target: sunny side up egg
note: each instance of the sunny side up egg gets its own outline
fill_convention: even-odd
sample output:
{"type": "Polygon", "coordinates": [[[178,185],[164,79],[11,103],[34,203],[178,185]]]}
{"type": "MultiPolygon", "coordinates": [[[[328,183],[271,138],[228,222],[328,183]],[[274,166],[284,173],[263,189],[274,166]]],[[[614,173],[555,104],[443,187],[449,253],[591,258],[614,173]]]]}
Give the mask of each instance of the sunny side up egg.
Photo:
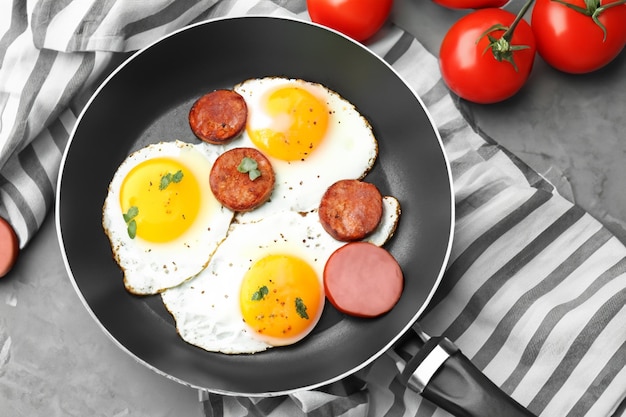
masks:
{"type": "Polygon", "coordinates": [[[295,212],[278,212],[254,223],[244,224],[233,223],[227,239],[220,246],[205,269],[192,280],[161,293],[163,302],[175,319],[178,333],[187,342],[207,350],[228,353],[251,353],[261,351],[273,346],[291,344],[302,338],[312,330],[321,315],[324,302],[324,293],[320,278],[325,258],[340,244],[325,234],[312,215],[303,217],[295,212]],[[298,313],[296,299],[300,299],[301,310],[306,312],[306,318],[298,313]],[[289,284],[278,288],[280,282],[289,284]]]}
{"type": "Polygon", "coordinates": [[[341,179],[361,179],[372,169],[378,154],[378,145],[369,122],[358,112],[354,105],[335,92],[320,84],[297,79],[277,77],[267,77],[247,80],[235,86],[234,90],[243,96],[248,108],[248,119],[245,131],[237,138],[225,145],[226,150],[237,147],[253,147],[259,149],[271,162],[275,172],[276,180],[270,200],[258,208],[241,216],[241,221],[254,221],[276,211],[288,210],[306,212],[317,207],[323,194],[330,185],[341,179]]]}
{"type": "Polygon", "coordinates": [[[129,292],[142,295],[155,294],[181,283],[197,274],[207,265],[212,254],[226,235],[234,214],[219,203],[212,194],[207,180],[213,162],[218,156],[217,151],[202,144],[196,145],[175,141],[149,145],[133,153],[124,160],[112,178],[103,207],[103,227],[109,239],[115,260],[123,271],[125,287],[129,292]]]}
{"type": "MultiPolygon", "coordinates": [[[[272,347],[293,344],[308,335],[319,321],[324,308],[323,271],[327,260],[334,251],[345,244],[332,238],[322,227],[315,212],[303,214],[292,211],[276,212],[253,223],[233,223],[227,238],[218,248],[207,267],[193,279],[161,293],[163,302],[174,318],[179,335],[189,343],[207,350],[231,354],[259,352],[272,347]]],[[[365,240],[381,246],[391,237],[399,213],[394,198],[385,203],[386,210],[379,232],[365,240]]]]}

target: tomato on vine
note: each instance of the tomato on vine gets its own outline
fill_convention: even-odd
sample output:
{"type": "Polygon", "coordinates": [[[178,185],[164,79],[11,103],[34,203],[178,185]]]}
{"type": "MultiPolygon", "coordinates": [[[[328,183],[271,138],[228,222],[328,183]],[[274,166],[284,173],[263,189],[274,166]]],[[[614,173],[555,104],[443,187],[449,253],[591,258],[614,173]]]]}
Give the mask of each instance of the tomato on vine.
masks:
{"type": "Polygon", "coordinates": [[[537,0],[531,16],[531,24],[537,43],[537,50],[539,54],[548,64],[557,69],[569,73],[586,73],[594,71],[606,65],[619,55],[626,45],[626,0],[537,0]]]}
{"type": "Polygon", "coordinates": [[[522,18],[533,0],[529,0],[517,16],[506,10],[495,8],[482,9],[472,12],[458,20],[445,35],[440,48],[439,63],[443,79],[453,93],[469,101],[485,104],[498,102],[509,98],[519,91],[526,82],[532,69],[536,50],[535,41],[531,26],[522,18]]]}

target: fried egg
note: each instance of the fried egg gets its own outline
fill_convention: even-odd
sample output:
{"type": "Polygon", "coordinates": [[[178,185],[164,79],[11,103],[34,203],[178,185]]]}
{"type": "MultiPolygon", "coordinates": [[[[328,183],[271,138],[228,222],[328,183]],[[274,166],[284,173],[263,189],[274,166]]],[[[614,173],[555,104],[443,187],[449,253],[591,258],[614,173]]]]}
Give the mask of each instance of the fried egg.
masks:
{"type": "Polygon", "coordinates": [[[177,287],[164,291],[161,295],[165,305],[175,319],[178,333],[187,342],[207,350],[228,353],[251,353],[261,351],[274,346],[294,343],[308,334],[314,327],[322,313],[324,302],[322,276],[325,260],[341,243],[334,240],[322,229],[314,214],[304,215],[288,211],[275,213],[256,222],[247,224],[233,223],[227,238],[215,252],[208,266],[193,279],[177,287]],[[296,299],[302,300],[298,303],[306,314],[298,314],[296,299]]]}
{"type": "Polygon", "coordinates": [[[243,96],[248,108],[248,119],[246,128],[242,135],[228,144],[225,148],[242,147],[256,147],[270,159],[276,175],[276,183],[269,201],[258,209],[244,215],[242,221],[259,219],[276,210],[308,211],[318,206],[321,198],[327,188],[339,179],[361,179],[370,171],[377,157],[378,146],[370,124],[358,111],[355,106],[335,92],[322,85],[302,80],[277,77],[269,77],[247,80],[235,86],[234,90],[243,96]]]}
{"type": "Polygon", "coordinates": [[[200,272],[207,264],[212,254],[226,235],[234,213],[220,205],[211,192],[208,180],[212,163],[217,157],[217,152],[205,147],[176,141],[149,145],[133,153],[124,160],[111,180],[103,208],[103,227],[109,239],[115,260],[123,271],[125,288],[135,294],[154,294],[179,284],[200,272]]]}
{"type": "MultiPolygon", "coordinates": [[[[207,350],[232,354],[259,352],[272,347],[296,343],[311,332],[322,314],[325,298],[323,287],[323,268],[329,256],[345,243],[333,239],[320,225],[316,211],[301,213],[286,211],[273,213],[256,222],[232,224],[227,239],[219,246],[206,269],[191,280],[161,293],[163,302],[174,318],[179,335],[189,343],[207,350]]],[[[367,239],[377,245],[383,245],[393,233],[399,212],[393,200],[385,204],[385,210],[379,232],[367,239]]]]}

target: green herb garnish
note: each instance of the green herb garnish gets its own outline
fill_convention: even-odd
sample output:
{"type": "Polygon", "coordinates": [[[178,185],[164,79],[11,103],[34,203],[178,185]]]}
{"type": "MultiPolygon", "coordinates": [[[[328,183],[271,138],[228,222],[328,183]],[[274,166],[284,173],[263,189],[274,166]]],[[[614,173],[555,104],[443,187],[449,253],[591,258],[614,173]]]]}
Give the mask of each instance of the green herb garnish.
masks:
{"type": "Polygon", "coordinates": [[[254,181],[257,178],[261,176],[261,172],[258,168],[258,164],[256,160],[248,157],[244,157],[240,163],[237,168],[238,172],[244,173],[248,173],[250,180],[254,181]]]}
{"type": "Polygon", "coordinates": [[[262,286],[254,293],[253,294],[251,300],[254,301],[259,301],[263,299],[269,292],[269,290],[267,286],[262,286]]]}
{"type": "Polygon", "coordinates": [[[127,231],[130,238],[133,239],[136,237],[137,225],[135,220],[131,220],[127,225],[127,231]]]}
{"type": "Polygon", "coordinates": [[[295,299],[295,303],[296,311],[301,318],[309,320],[309,317],[307,313],[307,308],[302,299],[298,297],[295,299]]]}
{"type": "Polygon", "coordinates": [[[137,225],[134,219],[138,214],[140,212],[136,206],[131,206],[126,213],[123,214],[124,221],[127,225],[127,231],[130,238],[133,239],[135,238],[136,234],[137,225]]]}
{"type": "Polygon", "coordinates": [[[177,172],[173,174],[169,173],[169,172],[161,177],[160,186],[159,184],[159,189],[162,190],[166,189],[171,183],[178,183],[182,180],[183,176],[183,172],[179,169],[177,172]]]}

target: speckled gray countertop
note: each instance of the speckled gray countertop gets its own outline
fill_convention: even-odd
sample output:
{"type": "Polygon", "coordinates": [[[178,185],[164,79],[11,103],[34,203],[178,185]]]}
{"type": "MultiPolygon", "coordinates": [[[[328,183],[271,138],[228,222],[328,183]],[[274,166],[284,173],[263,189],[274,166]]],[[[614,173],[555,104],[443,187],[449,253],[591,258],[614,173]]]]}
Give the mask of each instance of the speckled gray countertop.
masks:
{"type": "MultiPolygon", "coordinates": [[[[0,282],[0,415],[5,416],[105,416],[109,417],[136,416],[202,416],[197,391],[169,380],[138,363],[108,338],[82,305],[65,272],[51,212],[39,234],[22,253],[14,270],[0,282]]],[[[623,184],[626,173],[626,52],[610,65],[594,74],[582,76],[567,75],[552,69],[538,58],[529,83],[516,97],[504,103],[484,106],[465,103],[468,113],[481,129],[538,171],[554,181],[561,192],[587,210],[626,243],[626,195],[623,184]]],[[[392,18],[396,23],[412,33],[435,55],[446,29],[465,12],[447,10],[426,0],[396,0],[392,18]]],[[[521,0],[514,0],[506,7],[517,12],[521,4],[521,0]]]]}

